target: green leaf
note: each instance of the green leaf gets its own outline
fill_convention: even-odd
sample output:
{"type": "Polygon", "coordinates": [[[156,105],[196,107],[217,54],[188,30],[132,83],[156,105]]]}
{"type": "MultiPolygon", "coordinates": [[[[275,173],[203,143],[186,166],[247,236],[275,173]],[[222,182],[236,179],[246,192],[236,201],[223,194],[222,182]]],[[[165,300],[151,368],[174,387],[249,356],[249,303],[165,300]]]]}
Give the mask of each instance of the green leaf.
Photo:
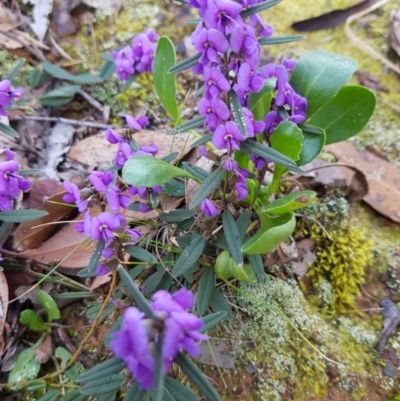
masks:
{"type": "Polygon", "coordinates": [[[173,74],[183,71],[197,64],[198,64],[200,58],[202,54],[203,53],[198,53],[178,63],[169,70],[168,73],[173,74]]]}
{"type": "Polygon", "coordinates": [[[48,213],[44,211],[31,209],[22,209],[18,210],[6,211],[0,212],[0,219],[1,221],[18,223],[35,220],[43,217],[48,215],[48,213]]]}
{"type": "Polygon", "coordinates": [[[304,37],[302,36],[295,35],[293,36],[274,37],[268,38],[264,38],[258,39],[258,43],[261,45],[273,45],[289,43],[298,41],[304,39],[304,37]]]}
{"type": "Polygon", "coordinates": [[[169,163],[175,159],[179,156],[179,152],[174,152],[170,154],[166,156],[160,159],[162,160],[168,163],[169,163]]]}
{"type": "Polygon", "coordinates": [[[226,296],[219,290],[215,287],[213,290],[213,293],[210,302],[210,306],[212,310],[216,313],[226,313],[223,319],[227,321],[231,320],[233,315],[231,307],[228,302],[226,296]]]}
{"type": "Polygon", "coordinates": [[[215,264],[215,271],[218,277],[222,278],[223,280],[227,280],[233,277],[237,279],[242,282],[254,282],[256,279],[252,270],[250,267],[242,264],[238,265],[232,257],[231,259],[229,252],[225,249],[217,258],[215,264]]]}
{"type": "Polygon", "coordinates": [[[182,162],[182,164],[183,168],[198,179],[202,181],[206,180],[210,175],[210,173],[202,168],[192,164],[188,162],[182,162]]]}
{"type": "Polygon", "coordinates": [[[173,179],[166,186],[166,193],[169,195],[179,197],[184,197],[185,195],[185,184],[181,181],[180,181],[173,179]]]}
{"type": "Polygon", "coordinates": [[[231,89],[228,93],[228,97],[230,110],[233,117],[240,131],[241,135],[245,138],[247,138],[247,134],[245,120],[242,107],[239,100],[238,96],[235,90],[231,89]]]}
{"type": "Polygon", "coordinates": [[[283,0],[269,0],[271,1],[264,2],[252,7],[246,8],[245,10],[241,11],[240,16],[243,18],[256,14],[262,11],[270,8],[280,3],[283,0]]]}
{"type": "Polygon", "coordinates": [[[301,130],[298,128],[296,124],[289,122],[283,122],[276,128],[271,137],[271,144],[274,149],[279,152],[288,157],[294,161],[298,160],[302,147],[302,142],[303,138],[301,130]]]}
{"type": "Polygon", "coordinates": [[[231,213],[226,210],[222,216],[222,220],[224,232],[229,249],[230,252],[235,262],[239,264],[243,262],[243,253],[241,252],[242,242],[240,233],[235,221],[231,213]]]}
{"type": "Polygon", "coordinates": [[[19,72],[23,66],[25,62],[25,59],[21,59],[17,64],[12,70],[6,78],[7,80],[12,81],[14,80],[19,72]]]}
{"type": "Polygon", "coordinates": [[[114,391],[105,394],[99,397],[97,401],[115,401],[116,399],[117,394],[116,391],[114,391]]]}
{"type": "Polygon", "coordinates": [[[195,128],[201,127],[204,126],[205,118],[204,116],[198,116],[177,126],[171,130],[166,134],[171,135],[173,135],[189,131],[195,128]]]}
{"type": "Polygon", "coordinates": [[[35,331],[42,331],[49,330],[50,327],[43,321],[42,317],[32,310],[31,309],[27,309],[23,311],[22,310],[19,321],[22,324],[27,325],[30,330],[35,331]]]}
{"type": "Polygon", "coordinates": [[[320,130],[321,134],[310,133],[305,131],[302,129],[303,140],[302,145],[302,149],[299,158],[296,162],[298,166],[303,166],[309,163],[313,160],[319,155],[322,150],[324,145],[325,145],[325,141],[326,137],[324,132],[320,130]]]}
{"type": "Polygon", "coordinates": [[[41,83],[47,80],[47,79],[51,77],[46,73],[43,71],[39,69],[34,69],[34,70],[27,74],[27,76],[26,81],[29,86],[34,89],[35,88],[41,83]]]}
{"type": "Polygon", "coordinates": [[[300,58],[293,72],[290,82],[296,92],[307,99],[308,105],[307,115],[310,117],[319,109],[332,99],[346,82],[348,82],[357,69],[358,65],[356,61],[350,58],[322,51],[312,51],[300,58]]]}
{"type": "MultiPolygon", "coordinates": [[[[199,331],[202,333],[204,333],[215,326],[222,320],[226,318],[227,312],[225,311],[218,311],[220,312],[213,313],[206,316],[202,317],[203,323],[203,325],[199,331]]],[[[214,285],[215,290],[218,291],[215,287],[214,285]]]]}
{"type": "Polygon", "coordinates": [[[110,79],[113,74],[114,74],[115,70],[115,64],[113,60],[105,60],[105,61],[100,71],[100,75],[99,73],[100,78],[104,81],[110,79]]]}
{"type": "Polygon", "coordinates": [[[160,101],[169,114],[173,117],[175,121],[180,121],[179,112],[176,97],[176,89],[175,76],[171,74],[168,74],[168,70],[175,65],[176,60],[174,44],[166,37],[161,37],[158,43],[154,61],[153,75],[154,83],[160,101]]]}
{"type": "Polygon", "coordinates": [[[230,263],[231,258],[228,250],[224,250],[224,251],[220,253],[216,259],[215,264],[215,271],[218,277],[223,278],[221,279],[227,280],[231,278],[230,263]]]}
{"type": "MultiPolygon", "coordinates": [[[[203,18],[193,18],[186,20],[186,24],[195,25],[196,25],[203,20],[201,19],[203,18]]],[[[183,3],[183,4],[187,2],[183,0],[175,0],[182,3],[183,3]]]]}
{"type": "Polygon", "coordinates": [[[59,294],[58,294],[54,297],[57,299],[72,299],[87,298],[91,298],[98,297],[99,294],[95,292],[86,291],[82,291],[80,292],[67,292],[59,294]]]}
{"type": "Polygon", "coordinates": [[[347,139],[355,135],[363,129],[367,124],[375,109],[376,99],[374,94],[369,89],[359,86],[345,86],[337,94],[337,95],[311,116],[308,123],[325,131],[326,139],[326,144],[336,143],[347,139]]]}
{"type": "Polygon", "coordinates": [[[265,280],[265,273],[262,259],[260,255],[256,254],[257,255],[248,255],[248,259],[251,266],[258,282],[263,283],[265,280]]]}
{"type": "Polygon", "coordinates": [[[77,389],[72,391],[71,391],[64,396],[61,400],[62,401],[83,401],[87,399],[86,395],[82,394],[81,393],[79,389],[77,389]]]}
{"type": "Polygon", "coordinates": [[[103,79],[94,76],[89,73],[86,73],[78,75],[74,75],[63,69],[52,64],[48,62],[42,62],[42,66],[44,71],[53,76],[59,79],[64,80],[70,81],[85,85],[101,83],[103,82],[103,79]]]}
{"type": "Polygon", "coordinates": [[[4,132],[3,133],[12,137],[18,138],[19,137],[19,133],[8,125],[4,124],[5,123],[0,122],[0,132],[4,132]]]}
{"type": "Polygon", "coordinates": [[[151,264],[156,262],[156,259],[151,253],[139,246],[131,245],[125,245],[124,247],[125,251],[135,258],[141,261],[143,261],[151,264]]]}
{"type": "Polygon", "coordinates": [[[243,245],[242,250],[245,253],[250,255],[255,254],[264,254],[274,249],[282,242],[288,238],[293,233],[296,224],[296,220],[293,214],[287,214],[274,218],[260,212],[258,213],[261,223],[261,227],[257,233],[248,241],[243,245]]]}
{"type": "Polygon", "coordinates": [[[143,397],[146,392],[145,390],[139,388],[138,382],[136,381],[135,381],[125,396],[123,400],[124,401],[142,401],[143,399],[143,397]]]}
{"type": "Polygon", "coordinates": [[[300,191],[302,192],[293,193],[282,197],[263,207],[261,211],[271,214],[285,214],[308,206],[315,200],[316,194],[314,191],[300,191]]]}
{"type": "Polygon", "coordinates": [[[125,375],[114,374],[107,377],[103,377],[99,379],[92,380],[84,385],[81,389],[81,394],[92,396],[97,395],[101,395],[113,391],[121,389],[122,384],[126,379],[125,375]]]}
{"type": "Polygon", "coordinates": [[[203,145],[211,141],[214,134],[212,133],[210,133],[205,135],[193,143],[192,142],[191,148],[195,148],[199,146],[203,145]]]}
{"type": "Polygon", "coordinates": [[[18,171],[18,174],[23,176],[28,175],[40,174],[43,171],[40,169],[23,169],[18,171]]]}
{"type": "Polygon", "coordinates": [[[40,103],[45,106],[54,106],[54,107],[63,105],[67,104],[73,100],[75,94],[80,90],[80,86],[74,85],[66,85],[56,89],[48,92],[44,95],[39,98],[40,103]]]}
{"type": "Polygon", "coordinates": [[[138,288],[131,278],[126,270],[120,265],[117,269],[121,279],[131,295],[135,301],[139,309],[150,319],[154,317],[153,309],[151,307],[149,303],[138,288]]]}
{"type": "MultiPolygon", "coordinates": [[[[61,361],[60,368],[64,368],[72,357],[72,355],[66,348],[62,347],[57,347],[55,351],[55,357],[60,359],[61,361]]],[[[65,375],[72,381],[75,381],[79,375],[79,372],[78,367],[76,363],[73,363],[71,367],[70,367],[65,371],[65,375]]]]}
{"type": "Polygon", "coordinates": [[[158,266],[156,272],[152,274],[143,282],[142,286],[143,286],[145,290],[145,294],[149,294],[153,292],[157,287],[160,283],[162,279],[165,272],[164,268],[162,266],[158,266]]]}
{"type": "MultiPolygon", "coordinates": [[[[8,383],[18,382],[24,380],[32,380],[36,378],[39,372],[40,368],[40,364],[36,363],[34,353],[34,347],[30,347],[22,351],[18,356],[15,364],[9,375],[8,379],[8,383]]],[[[17,390],[21,388],[21,386],[13,386],[9,388],[12,390],[17,390]]]]}
{"type": "Polygon", "coordinates": [[[39,401],[56,401],[58,397],[59,393],[59,391],[57,390],[51,390],[38,400],[39,401]]]}
{"type": "Polygon", "coordinates": [[[245,210],[244,210],[240,215],[236,221],[236,224],[238,228],[241,240],[245,237],[246,233],[247,230],[250,224],[251,217],[251,213],[249,211],[245,210]]]}
{"type": "Polygon", "coordinates": [[[100,259],[105,246],[105,242],[103,238],[100,238],[97,243],[94,251],[92,255],[91,256],[87,270],[89,272],[95,272],[97,267],[98,267],[99,261],[100,259]]]}
{"type": "Polygon", "coordinates": [[[196,179],[193,175],[184,170],[163,161],[155,157],[140,155],[133,157],[126,162],[122,170],[122,178],[124,182],[137,187],[151,187],[164,184],[177,177],[186,177],[196,179]]]}
{"type": "Polygon", "coordinates": [[[176,401],[200,401],[200,400],[196,394],[192,392],[189,388],[185,386],[176,380],[166,375],[165,380],[165,387],[175,400],[176,401]]]}
{"type": "Polygon", "coordinates": [[[163,335],[159,335],[157,341],[155,345],[154,376],[154,380],[153,387],[151,392],[153,401],[163,401],[164,387],[163,361],[163,335]]]}
{"type": "Polygon", "coordinates": [[[221,401],[220,397],[215,389],[211,384],[206,377],[196,365],[186,356],[180,352],[176,357],[175,362],[180,366],[182,370],[186,375],[200,391],[205,397],[209,401],[221,401]]]}
{"type": "Polygon", "coordinates": [[[37,379],[36,380],[30,381],[26,387],[26,388],[28,392],[32,392],[44,389],[45,388],[47,384],[45,380],[37,379]]]}
{"type": "Polygon", "coordinates": [[[50,322],[54,321],[52,320],[60,319],[60,311],[56,303],[52,297],[46,292],[43,290],[39,290],[38,294],[38,298],[40,302],[45,309],[47,313],[49,323],[50,322]]]}
{"type": "Polygon", "coordinates": [[[140,74],[135,74],[131,76],[126,80],[127,81],[123,83],[119,91],[122,93],[128,89],[132,84],[135,81],[136,77],[140,74]]]}
{"type": "Polygon", "coordinates": [[[125,362],[118,358],[115,357],[110,359],[95,366],[87,371],[83,373],[77,378],[77,382],[81,383],[99,379],[108,376],[112,374],[118,373],[126,367],[125,362]]]}
{"type": "Polygon", "coordinates": [[[254,116],[254,120],[259,121],[263,121],[265,114],[270,110],[270,106],[272,98],[272,92],[275,87],[276,83],[276,78],[272,78],[266,80],[262,89],[258,92],[251,92],[248,98],[248,109],[252,112],[254,116]]]}
{"type": "Polygon", "coordinates": [[[196,212],[192,210],[184,209],[178,209],[176,210],[171,210],[167,212],[164,212],[160,213],[159,217],[161,220],[169,223],[174,222],[180,222],[193,217],[196,215],[196,212]]]}
{"type": "Polygon", "coordinates": [[[198,289],[196,295],[196,307],[198,312],[200,316],[204,315],[209,305],[210,300],[212,295],[213,289],[215,286],[215,277],[213,269],[207,268],[202,275],[200,279],[198,289]]]}
{"type": "Polygon", "coordinates": [[[222,181],[224,177],[226,172],[222,167],[218,167],[217,169],[213,171],[210,175],[202,184],[199,188],[196,193],[193,197],[189,207],[193,209],[199,205],[207,196],[219,186],[222,181]]]}
{"type": "Polygon", "coordinates": [[[250,155],[254,155],[268,159],[275,163],[280,164],[287,167],[291,171],[298,172],[296,173],[304,174],[304,171],[298,168],[292,160],[279,152],[263,144],[258,143],[251,139],[247,139],[240,143],[240,149],[245,153],[250,155]]]}
{"type": "Polygon", "coordinates": [[[191,242],[183,251],[176,261],[175,265],[172,272],[173,276],[178,276],[182,275],[194,265],[194,264],[201,256],[207,242],[203,238],[203,236],[195,233],[192,237],[191,242]]]}

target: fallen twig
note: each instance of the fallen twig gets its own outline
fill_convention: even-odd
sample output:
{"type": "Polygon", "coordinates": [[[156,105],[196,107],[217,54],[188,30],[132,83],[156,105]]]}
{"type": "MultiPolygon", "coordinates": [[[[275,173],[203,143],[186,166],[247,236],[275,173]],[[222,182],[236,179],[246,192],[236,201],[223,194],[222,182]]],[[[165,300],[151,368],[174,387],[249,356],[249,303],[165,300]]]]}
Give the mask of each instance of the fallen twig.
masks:
{"type": "Polygon", "coordinates": [[[93,98],[86,92],[81,89],[77,93],[81,96],[91,105],[98,110],[102,112],[103,112],[103,107],[97,100],[93,98]]]}
{"type": "Polygon", "coordinates": [[[20,120],[24,120],[22,119],[41,121],[58,122],[79,126],[90,127],[94,128],[105,129],[112,128],[112,126],[110,125],[95,122],[81,121],[59,117],[36,116],[30,115],[26,115],[22,117],[18,116],[15,116],[15,119],[20,120]]]}

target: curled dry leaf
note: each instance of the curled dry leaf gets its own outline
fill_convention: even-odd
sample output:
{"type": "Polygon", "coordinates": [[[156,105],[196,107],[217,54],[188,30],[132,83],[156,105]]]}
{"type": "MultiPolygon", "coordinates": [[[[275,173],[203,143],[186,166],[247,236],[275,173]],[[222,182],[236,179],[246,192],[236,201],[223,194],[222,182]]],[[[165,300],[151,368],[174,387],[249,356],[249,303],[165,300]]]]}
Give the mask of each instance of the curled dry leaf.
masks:
{"type": "Polygon", "coordinates": [[[368,152],[358,150],[350,143],[343,142],[343,143],[329,145],[325,147],[325,151],[334,154],[337,158],[339,162],[347,164],[361,171],[365,174],[370,192],[362,199],[378,212],[396,222],[400,224],[400,211],[399,207],[400,201],[400,169],[393,165],[368,152]]]}
{"type": "MultiPolygon", "coordinates": [[[[110,144],[105,138],[104,132],[91,136],[80,141],[72,147],[66,156],[73,160],[88,166],[93,169],[100,166],[109,166],[113,162],[117,149],[117,145],[110,144]]],[[[184,155],[191,151],[190,145],[196,140],[192,135],[186,134],[181,134],[173,136],[167,134],[161,131],[154,131],[142,130],[135,133],[133,137],[139,145],[146,145],[152,143],[156,144],[159,149],[158,158],[163,158],[171,153],[171,146],[174,139],[172,152],[178,152],[184,155]]],[[[124,129],[117,130],[115,130],[120,133],[127,131],[124,129]]]]}
{"type": "Polygon", "coordinates": [[[45,339],[42,344],[35,348],[34,352],[35,362],[39,364],[43,364],[47,362],[51,357],[53,353],[51,336],[49,334],[45,339]]]}

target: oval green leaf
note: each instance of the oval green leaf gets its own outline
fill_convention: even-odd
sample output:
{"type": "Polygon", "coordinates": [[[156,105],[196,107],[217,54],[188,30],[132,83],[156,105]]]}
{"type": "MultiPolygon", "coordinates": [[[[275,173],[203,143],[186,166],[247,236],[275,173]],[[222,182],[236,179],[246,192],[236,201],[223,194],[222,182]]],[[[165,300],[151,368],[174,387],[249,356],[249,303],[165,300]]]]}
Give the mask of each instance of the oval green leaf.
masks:
{"type": "Polygon", "coordinates": [[[350,79],[357,69],[358,63],[354,60],[350,58],[322,51],[312,51],[300,58],[297,63],[292,75],[290,82],[296,92],[307,99],[308,103],[307,116],[311,116],[334,97],[337,93],[350,79]]]}
{"type": "Polygon", "coordinates": [[[181,177],[186,177],[196,179],[193,175],[186,171],[157,158],[149,156],[140,155],[133,157],[126,162],[122,170],[122,175],[123,181],[133,186],[140,187],[151,187],[165,184],[174,178],[181,177]]]}
{"type": "Polygon", "coordinates": [[[197,262],[201,255],[205,247],[206,243],[202,235],[194,234],[191,239],[190,245],[186,246],[182,253],[176,261],[172,274],[175,276],[179,276],[183,274],[193,266],[197,262]]]}
{"type": "Polygon", "coordinates": [[[46,310],[49,322],[53,322],[52,321],[60,318],[60,311],[56,303],[52,297],[48,293],[43,290],[39,290],[38,297],[39,300],[42,305],[45,309],[46,310]]]}
{"type": "Polygon", "coordinates": [[[31,209],[19,209],[21,210],[4,211],[0,213],[0,221],[19,223],[38,219],[48,215],[48,213],[44,211],[31,209]]]}
{"type": "MultiPolygon", "coordinates": [[[[39,372],[40,368],[40,364],[36,363],[34,353],[34,347],[30,347],[22,351],[18,356],[15,364],[9,375],[8,379],[8,383],[18,382],[24,380],[31,380],[36,378],[39,372]]],[[[13,386],[9,389],[14,390],[21,388],[21,386],[13,386]]]]}
{"type": "Polygon", "coordinates": [[[314,191],[302,191],[300,192],[294,193],[286,195],[263,207],[261,211],[271,214],[285,214],[308,206],[315,200],[316,194],[314,191]]]}
{"type": "Polygon", "coordinates": [[[313,160],[319,155],[322,150],[324,145],[325,145],[325,141],[326,137],[324,131],[322,131],[318,134],[306,132],[302,129],[303,140],[302,145],[302,149],[299,158],[295,163],[299,166],[303,166],[309,163],[313,160]]]}
{"type": "Polygon", "coordinates": [[[296,222],[295,218],[293,214],[287,214],[274,218],[271,217],[263,213],[259,213],[259,217],[261,222],[261,227],[257,233],[247,242],[243,245],[242,250],[245,253],[250,255],[255,254],[263,254],[269,252],[277,247],[280,243],[288,238],[293,232],[295,228],[296,222]]]}
{"type": "Polygon", "coordinates": [[[309,124],[320,128],[325,131],[326,139],[326,144],[331,144],[345,140],[355,135],[365,127],[374,111],[376,103],[375,95],[369,89],[359,86],[346,86],[341,89],[334,98],[327,103],[314,114],[311,117],[308,122],[309,124]]]}
{"type": "Polygon", "coordinates": [[[49,330],[50,326],[49,326],[43,321],[42,317],[32,310],[31,309],[27,309],[23,311],[22,310],[19,321],[22,324],[27,325],[30,330],[35,331],[42,331],[49,330]]]}
{"type": "Polygon", "coordinates": [[[196,295],[196,307],[198,312],[200,316],[204,315],[209,305],[215,283],[215,277],[213,269],[207,268],[202,275],[199,282],[198,289],[196,295]]]}

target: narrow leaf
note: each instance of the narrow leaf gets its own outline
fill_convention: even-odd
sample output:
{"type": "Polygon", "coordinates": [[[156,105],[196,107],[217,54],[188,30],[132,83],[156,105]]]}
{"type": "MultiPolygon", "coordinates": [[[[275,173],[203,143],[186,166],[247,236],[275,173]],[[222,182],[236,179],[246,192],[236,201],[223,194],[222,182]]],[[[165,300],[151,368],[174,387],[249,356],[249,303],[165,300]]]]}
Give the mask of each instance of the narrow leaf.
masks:
{"type": "Polygon", "coordinates": [[[58,397],[59,393],[59,391],[57,390],[51,390],[38,400],[39,401],[56,401],[58,397]]]}
{"type": "Polygon", "coordinates": [[[289,43],[297,41],[304,39],[304,36],[300,36],[296,35],[294,36],[287,36],[279,37],[265,38],[259,39],[258,42],[261,45],[273,45],[289,43]]]}
{"type": "Polygon", "coordinates": [[[128,78],[129,79],[125,82],[124,82],[120,89],[120,93],[122,93],[128,89],[135,80],[137,78],[138,74],[135,74],[128,78]]]}
{"type": "Polygon", "coordinates": [[[175,276],[179,276],[183,274],[193,266],[196,261],[200,258],[204,249],[206,242],[201,235],[195,233],[192,237],[191,243],[186,247],[176,261],[172,274],[175,276]]]}
{"type": "Polygon", "coordinates": [[[175,65],[176,60],[174,44],[166,37],[161,37],[159,40],[154,61],[153,75],[154,83],[160,101],[169,114],[173,117],[175,121],[179,121],[179,112],[176,97],[176,89],[175,76],[171,74],[168,74],[168,70],[175,65]]]}
{"type": "Polygon", "coordinates": [[[200,18],[194,18],[186,20],[186,24],[195,25],[196,25],[203,20],[200,18]]]}
{"type": "Polygon", "coordinates": [[[246,210],[242,212],[236,221],[236,224],[238,228],[240,235],[241,240],[243,240],[243,239],[246,234],[246,232],[249,227],[251,218],[251,213],[248,211],[246,210]]]}
{"type": "Polygon", "coordinates": [[[89,298],[93,298],[98,297],[99,294],[95,292],[86,291],[83,291],[79,292],[67,292],[55,295],[55,298],[58,299],[70,299],[89,298]]]}
{"type": "Polygon", "coordinates": [[[170,154],[166,156],[160,159],[162,160],[168,163],[169,163],[175,159],[179,156],[179,152],[174,152],[170,154]]]}
{"type": "Polygon", "coordinates": [[[77,380],[78,383],[86,382],[108,376],[112,374],[118,373],[127,366],[121,359],[115,357],[108,360],[97,365],[85,372],[80,375],[77,380]]]}
{"type": "Polygon", "coordinates": [[[140,155],[131,158],[126,162],[122,170],[122,178],[124,182],[137,187],[151,187],[165,184],[174,178],[181,177],[186,177],[194,179],[196,178],[186,171],[168,163],[155,157],[140,155]]]}
{"type": "Polygon", "coordinates": [[[98,401],[115,401],[116,399],[117,394],[116,391],[112,391],[114,392],[107,393],[100,396],[97,400],[98,401]]]}
{"type": "Polygon", "coordinates": [[[23,176],[28,175],[40,174],[43,171],[40,169],[23,169],[25,170],[20,170],[19,169],[18,174],[23,176]]]}
{"type": "Polygon", "coordinates": [[[233,315],[231,307],[228,302],[225,295],[219,290],[215,287],[213,290],[213,292],[212,296],[210,300],[210,306],[212,310],[216,313],[222,313],[226,314],[222,317],[223,320],[227,320],[227,321],[231,320],[233,315]]]}
{"type": "Polygon", "coordinates": [[[182,164],[184,169],[197,178],[202,181],[206,180],[210,175],[210,173],[202,168],[192,164],[188,162],[183,162],[182,164]]]}
{"type": "Polygon", "coordinates": [[[202,275],[200,279],[198,289],[196,295],[196,304],[197,310],[200,316],[204,315],[209,305],[210,300],[212,295],[213,289],[215,286],[215,275],[213,269],[207,268],[202,275]]]}
{"type": "Polygon", "coordinates": [[[142,389],[140,389],[137,381],[135,381],[132,385],[132,386],[127,393],[124,398],[123,401],[142,401],[143,399],[143,397],[146,391],[142,389]]]}
{"type": "Polygon", "coordinates": [[[165,387],[173,397],[174,397],[175,401],[200,401],[200,400],[196,394],[192,392],[189,388],[185,386],[176,380],[166,375],[165,380],[165,387]]]}
{"type": "Polygon", "coordinates": [[[235,90],[231,89],[228,93],[228,97],[230,109],[232,115],[241,133],[244,138],[247,138],[246,126],[243,111],[237,94],[235,90]]]}
{"type": "Polygon", "coordinates": [[[99,378],[101,379],[92,380],[84,385],[80,390],[82,394],[92,396],[97,395],[101,395],[105,393],[120,389],[123,383],[126,379],[125,375],[114,374],[107,377],[99,378]]]}
{"type": "Polygon", "coordinates": [[[150,319],[154,317],[153,311],[149,303],[136,285],[131,278],[126,270],[120,265],[117,269],[121,279],[131,295],[135,301],[139,309],[150,319]]]}
{"type": "Polygon", "coordinates": [[[241,252],[242,242],[240,233],[235,221],[232,215],[229,211],[225,211],[222,216],[223,227],[229,250],[235,262],[239,264],[243,262],[243,253],[241,252]]]}
{"type": "Polygon", "coordinates": [[[80,388],[67,393],[61,400],[62,401],[85,401],[87,397],[85,396],[87,395],[81,394],[80,388]]]}
{"type": "Polygon", "coordinates": [[[12,137],[17,138],[19,137],[19,133],[8,125],[4,124],[5,123],[0,122],[0,132],[4,132],[3,133],[12,137]]]}
{"type": "Polygon", "coordinates": [[[224,311],[220,311],[222,312],[218,312],[210,314],[206,316],[202,317],[203,323],[203,325],[199,331],[202,333],[204,333],[215,326],[222,320],[226,317],[227,313],[224,311]]]}
{"type": "Polygon", "coordinates": [[[205,135],[193,143],[192,142],[191,148],[195,148],[201,145],[203,145],[211,141],[212,137],[213,137],[213,133],[210,133],[205,135]]]}
{"type": "Polygon", "coordinates": [[[105,246],[105,242],[103,238],[100,238],[97,243],[94,251],[90,259],[87,271],[90,272],[96,271],[96,269],[99,263],[100,258],[105,246]]]}
{"type": "Polygon", "coordinates": [[[45,211],[30,209],[21,209],[19,210],[6,211],[0,212],[0,219],[1,221],[18,223],[35,220],[43,217],[49,214],[45,211]]]}
{"type": "Polygon", "coordinates": [[[103,80],[88,73],[77,75],[72,74],[67,71],[48,62],[44,62],[40,65],[42,65],[44,71],[53,76],[59,79],[70,81],[82,84],[84,85],[100,83],[104,81],[103,80]]]}
{"type": "Polygon", "coordinates": [[[301,132],[315,135],[323,135],[324,131],[323,129],[316,127],[308,125],[304,125],[300,124],[297,126],[303,131],[301,132]]]}
{"type": "Polygon", "coordinates": [[[25,62],[25,59],[21,59],[17,64],[12,70],[6,78],[8,80],[12,82],[16,77],[19,72],[23,66],[25,62]]]}
{"type": "Polygon", "coordinates": [[[243,18],[256,14],[264,10],[271,8],[276,5],[278,4],[283,0],[272,0],[270,1],[264,2],[252,7],[247,8],[240,13],[240,16],[243,18]]]}
{"type": "Polygon", "coordinates": [[[248,255],[248,259],[253,269],[253,270],[258,282],[263,283],[265,280],[265,273],[262,258],[261,256],[256,254],[257,255],[248,255]]]}
{"type": "Polygon", "coordinates": [[[48,92],[44,95],[39,98],[40,104],[47,106],[58,106],[66,104],[73,100],[75,94],[80,90],[80,86],[74,85],[66,85],[48,92]]]}
{"type": "Polygon", "coordinates": [[[162,353],[163,347],[163,336],[159,334],[155,347],[155,359],[154,364],[155,362],[154,380],[152,392],[152,397],[153,401],[163,401],[164,386],[163,363],[163,357],[162,353]]]}
{"type": "Polygon", "coordinates": [[[156,259],[151,253],[139,246],[131,245],[125,245],[124,247],[125,251],[138,260],[150,263],[155,263],[156,259]]]}
{"type": "Polygon", "coordinates": [[[271,214],[285,214],[308,206],[315,200],[316,194],[314,191],[302,191],[286,195],[278,199],[263,207],[261,211],[271,214]]]}
{"type": "Polygon", "coordinates": [[[189,207],[192,209],[196,207],[213,191],[219,186],[223,179],[225,175],[225,171],[222,167],[218,167],[215,171],[211,173],[209,177],[204,181],[192,199],[189,207]]]}
{"type": "Polygon", "coordinates": [[[197,116],[190,120],[185,122],[185,123],[179,125],[171,130],[166,134],[170,135],[173,135],[185,132],[193,129],[196,128],[204,126],[205,118],[204,116],[197,116]]]}
{"type": "Polygon", "coordinates": [[[103,81],[106,80],[110,79],[111,77],[115,72],[115,64],[113,60],[106,60],[101,68],[99,76],[103,81]]]}
{"type": "Polygon", "coordinates": [[[194,217],[196,214],[196,212],[192,210],[182,209],[176,209],[178,210],[173,210],[166,212],[164,212],[160,213],[159,218],[164,221],[169,223],[172,222],[180,222],[186,219],[194,217]]]}
{"type": "Polygon", "coordinates": [[[169,70],[168,73],[173,74],[183,71],[197,64],[202,54],[203,53],[198,53],[178,63],[169,70]]]}
{"type": "Polygon", "coordinates": [[[180,352],[174,361],[180,366],[182,370],[193,383],[200,391],[205,397],[209,401],[221,401],[219,396],[215,389],[211,384],[206,377],[201,371],[188,357],[181,353],[180,352]]]}

